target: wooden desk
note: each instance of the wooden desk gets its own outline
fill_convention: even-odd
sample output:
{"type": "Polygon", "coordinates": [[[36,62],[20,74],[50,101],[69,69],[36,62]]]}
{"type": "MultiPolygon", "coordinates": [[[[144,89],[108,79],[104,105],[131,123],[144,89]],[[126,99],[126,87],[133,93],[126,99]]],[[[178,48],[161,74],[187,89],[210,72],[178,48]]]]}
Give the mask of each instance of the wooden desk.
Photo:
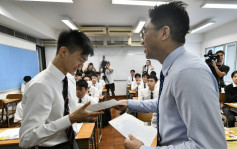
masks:
{"type": "MultiPolygon", "coordinates": [[[[90,141],[90,139],[92,136],[95,125],[95,123],[84,123],[81,128],[79,132],[75,138],[78,145],[80,149],[89,149],[90,141]]],[[[14,149],[18,148],[17,149],[21,148],[19,146],[19,139],[14,139],[16,140],[8,140],[0,141],[0,146],[5,146],[4,147],[5,148],[14,149]]],[[[11,128],[0,128],[0,132],[2,132],[8,129],[13,129],[11,128]]],[[[0,147],[1,149],[2,147],[0,147]]]]}
{"type": "Polygon", "coordinates": [[[105,100],[108,100],[107,89],[105,87],[102,91],[102,94],[105,98],[105,100]]]}
{"type": "Polygon", "coordinates": [[[99,98],[99,102],[104,101],[105,100],[105,96],[101,95],[99,98]]]}
{"type": "Polygon", "coordinates": [[[14,114],[15,112],[15,110],[13,110],[9,113],[8,107],[13,103],[16,103],[21,101],[21,99],[0,99],[1,100],[3,101],[6,112],[7,125],[9,129],[10,125],[9,120],[9,114],[14,114]]]}

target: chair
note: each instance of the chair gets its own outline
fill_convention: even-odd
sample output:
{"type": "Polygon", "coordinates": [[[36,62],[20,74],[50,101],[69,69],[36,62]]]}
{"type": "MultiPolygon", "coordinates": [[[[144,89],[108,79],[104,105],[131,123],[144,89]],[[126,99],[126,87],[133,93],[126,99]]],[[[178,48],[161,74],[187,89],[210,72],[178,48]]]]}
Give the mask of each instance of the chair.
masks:
{"type": "Polygon", "coordinates": [[[137,118],[142,121],[145,122],[149,122],[150,124],[152,117],[153,113],[137,113],[137,118]]]}

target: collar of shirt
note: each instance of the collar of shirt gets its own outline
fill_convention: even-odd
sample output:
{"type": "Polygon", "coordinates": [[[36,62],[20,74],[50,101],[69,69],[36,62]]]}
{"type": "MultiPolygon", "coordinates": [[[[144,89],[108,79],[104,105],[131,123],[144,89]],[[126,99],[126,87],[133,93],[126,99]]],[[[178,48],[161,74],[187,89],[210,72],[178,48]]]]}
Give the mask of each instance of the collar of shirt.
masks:
{"type": "Polygon", "coordinates": [[[183,53],[185,52],[184,46],[181,46],[179,47],[169,54],[165,59],[163,63],[162,70],[164,76],[167,76],[168,75],[168,71],[172,65],[173,63],[177,58],[178,57],[183,53]]]}
{"type": "Polygon", "coordinates": [[[237,87],[237,83],[236,85],[233,81],[233,87],[237,87]]]}
{"type": "Polygon", "coordinates": [[[65,76],[54,64],[50,63],[48,67],[47,68],[47,69],[51,74],[55,76],[55,78],[56,78],[60,81],[62,81],[65,77],[65,76]]]}

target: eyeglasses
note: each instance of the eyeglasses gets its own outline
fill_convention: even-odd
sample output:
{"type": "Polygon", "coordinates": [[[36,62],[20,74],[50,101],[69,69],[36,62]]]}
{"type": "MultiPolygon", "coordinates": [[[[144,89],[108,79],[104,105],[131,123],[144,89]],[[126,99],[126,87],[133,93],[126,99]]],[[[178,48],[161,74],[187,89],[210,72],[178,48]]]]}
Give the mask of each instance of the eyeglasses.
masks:
{"type": "Polygon", "coordinates": [[[141,30],[141,36],[143,40],[145,36],[147,31],[151,29],[155,29],[158,30],[162,28],[164,26],[160,26],[160,27],[149,28],[145,27],[141,30]]]}

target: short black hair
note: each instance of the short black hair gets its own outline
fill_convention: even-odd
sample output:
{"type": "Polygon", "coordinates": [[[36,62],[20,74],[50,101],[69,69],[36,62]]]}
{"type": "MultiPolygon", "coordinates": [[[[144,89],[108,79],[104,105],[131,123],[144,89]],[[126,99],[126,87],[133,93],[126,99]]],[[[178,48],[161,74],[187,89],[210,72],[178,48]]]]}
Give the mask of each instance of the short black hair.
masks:
{"type": "Polygon", "coordinates": [[[31,76],[25,76],[25,77],[22,79],[26,82],[31,80],[31,76]]]}
{"type": "Polygon", "coordinates": [[[80,79],[82,80],[78,80],[76,83],[76,86],[79,87],[84,87],[86,90],[88,88],[88,84],[87,81],[80,79]]]}
{"type": "Polygon", "coordinates": [[[188,13],[187,14],[186,7],[188,5],[180,1],[175,1],[167,4],[159,5],[161,6],[156,6],[153,8],[149,10],[149,16],[152,24],[159,29],[164,26],[169,26],[170,30],[170,33],[173,40],[174,41],[178,43],[185,43],[185,37],[189,30],[189,22],[190,24],[188,13]]]}
{"type": "Polygon", "coordinates": [[[85,77],[86,77],[90,78],[91,81],[91,77],[90,75],[86,75],[83,77],[83,81],[85,77]]]}
{"type": "Polygon", "coordinates": [[[150,75],[149,74],[148,79],[154,79],[156,83],[158,81],[157,77],[154,75],[150,75]]]}
{"type": "Polygon", "coordinates": [[[77,74],[76,72],[76,76],[82,76],[82,73],[78,72],[77,74]]]}
{"type": "Polygon", "coordinates": [[[142,76],[138,73],[135,74],[135,79],[136,77],[140,77],[142,76]]]}
{"type": "Polygon", "coordinates": [[[63,46],[67,47],[70,53],[72,53],[78,50],[83,50],[82,55],[88,55],[92,56],[94,55],[94,51],[93,46],[89,38],[82,32],[80,32],[76,30],[72,30],[68,31],[65,31],[61,32],[58,39],[57,50],[56,54],[58,54],[61,47],[63,46]]]}
{"type": "Polygon", "coordinates": [[[150,60],[146,60],[150,63],[151,65],[151,61],[150,60]]]}
{"type": "Polygon", "coordinates": [[[135,73],[135,70],[131,69],[133,70],[130,70],[130,73],[133,72],[135,73]]]}
{"type": "Polygon", "coordinates": [[[97,77],[99,75],[100,76],[101,75],[100,72],[96,72],[97,77]]]}
{"type": "Polygon", "coordinates": [[[148,77],[150,75],[147,73],[143,73],[142,76],[143,78],[144,76],[148,77]]]}
{"type": "Polygon", "coordinates": [[[225,52],[222,50],[220,50],[216,52],[216,54],[221,53],[224,55],[225,55],[225,52]]]}
{"type": "Polygon", "coordinates": [[[96,73],[92,73],[91,75],[91,79],[93,76],[97,78],[97,74],[96,73]]]}
{"type": "Polygon", "coordinates": [[[234,71],[233,73],[232,71],[231,78],[235,77],[234,76],[237,72],[237,71],[234,71]]]}
{"type": "Polygon", "coordinates": [[[150,74],[151,75],[155,75],[156,77],[156,72],[155,71],[151,71],[150,74]]]}

